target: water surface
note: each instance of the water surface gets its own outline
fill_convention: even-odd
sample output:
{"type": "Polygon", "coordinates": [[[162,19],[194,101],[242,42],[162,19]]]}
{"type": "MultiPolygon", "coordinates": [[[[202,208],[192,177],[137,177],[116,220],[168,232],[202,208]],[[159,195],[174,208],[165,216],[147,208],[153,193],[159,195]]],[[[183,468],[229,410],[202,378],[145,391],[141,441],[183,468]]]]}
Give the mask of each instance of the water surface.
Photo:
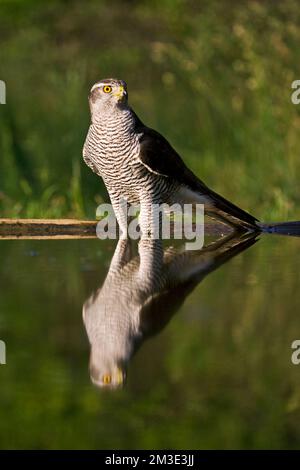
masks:
{"type": "MultiPolygon", "coordinates": [[[[0,366],[0,444],[1,448],[118,448],[122,449],[141,448],[295,448],[300,446],[300,367],[291,363],[291,342],[300,338],[300,316],[299,271],[300,263],[299,238],[263,236],[255,244],[232,252],[232,247],[226,247],[228,263],[221,248],[194,259],[191,270],[180,268],[181,273],[189,272],[189,282],[166,283],[161,292],[149,293],[144,336],[134,346],[137,350],[129,360],[126,383],[123,388],[99,387],[92,384],[89,367],[90,345],[82,314],[83,305],[97,303],[97,294],[107,275],[116,246],[115,242],[88,240],[35,241],[31,240],[1,241],[0,302],[0,338],[6,342],[8,364],[0,366]],[[153,312],[158,314],[153,323],[153,312]]],[[[139,310],[135,294],[125,296],[120,286],[119,296],[116,289],[111,290],[115,303],[102,297],[97,308],[108,305],[120,312],[139,310]]],[[[131,282],[131,290],[138,284],[131,282]]]]}

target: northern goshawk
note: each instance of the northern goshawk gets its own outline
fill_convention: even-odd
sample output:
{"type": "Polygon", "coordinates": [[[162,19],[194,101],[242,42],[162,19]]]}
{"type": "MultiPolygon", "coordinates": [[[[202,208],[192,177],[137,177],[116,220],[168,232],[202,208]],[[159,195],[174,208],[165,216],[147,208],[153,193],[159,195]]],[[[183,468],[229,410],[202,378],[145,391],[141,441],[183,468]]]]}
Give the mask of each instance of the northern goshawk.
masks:
{"type": "Polygon", "coordinates": [[[212,217],[216,217],[236,228],[254,231],[260,230],[257,219],[213,191],[202,182],[185,164],[178,154],[164,137],[156,131],[144,125],[128,104],[128,96],[126,83],[122,80],[112,79],[104,79],[95,84],[92,88],[89,97],[91,116],[91,123],[83,150],[83,158],[87,165],[98,175],[102,177],[109,193],[112,205],[122,232],[127,232],[127,220],[120,208],[120,200],[125,199],[128,203],[140,206],[140,214],[139,221],[142,234],[149,233],[149,222],[151,218],[151,208],[153,204],[195,203],[204,204],[205,213],[212,217]]]}

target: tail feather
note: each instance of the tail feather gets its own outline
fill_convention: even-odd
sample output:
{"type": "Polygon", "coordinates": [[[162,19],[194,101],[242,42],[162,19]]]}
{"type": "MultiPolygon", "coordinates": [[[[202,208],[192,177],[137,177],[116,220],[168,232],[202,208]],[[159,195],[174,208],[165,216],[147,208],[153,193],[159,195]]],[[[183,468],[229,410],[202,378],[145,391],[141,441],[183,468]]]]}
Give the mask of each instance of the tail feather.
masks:
{"type": "Polygon", "coordinates": [[[220,215],[229,221],[231,221],[235,226],[239,226],[248,228],[259,231],[259,221],[253,216],[247,212],[237,206],[218,194],[210,190],[208,197],[212,200],[214,208],[216,209],[216,215],[220,210],[220,215]]]}
{"type": "Polygon", "coordinates": [[[216,193],[200,182],[197,187],[194,183],[193,187],[182,186],[180,190],[177,192],[176,196],[172,202],[187,203],[199,203],[204,204],[205,213],[210,217],[218,219],[237,229],[241,229],[255,231],[260,231],[258,224],[259,221],[256,218],[216,193]]]}
{"type": "Polygon", "coordinates": [[[259,221],[253,216],[226,199],[222,196],[212,190],[189,170],[188,171],[188,185],[192,190],[205,197],[208,203],[208,213],[215,212],[216,215],[238,228],[244,228],[256,231],[260,231],[258,224],[259,221]]]}
{"type": "Polygon", "coordinates": [[[190,200],[198,201],[204,204],[206,213],[211,217],[219,219],[232,226],[237,230],[242,230],[291,236],[300,236],[300,221],[296,221],[273,223],[262,223],[256,218],[226,199],[222,196],[213,191],[194,175],[192,173],[189,177],[189,188],[190,192],[183,191],[183,200],[187,197],[190,200]]]}

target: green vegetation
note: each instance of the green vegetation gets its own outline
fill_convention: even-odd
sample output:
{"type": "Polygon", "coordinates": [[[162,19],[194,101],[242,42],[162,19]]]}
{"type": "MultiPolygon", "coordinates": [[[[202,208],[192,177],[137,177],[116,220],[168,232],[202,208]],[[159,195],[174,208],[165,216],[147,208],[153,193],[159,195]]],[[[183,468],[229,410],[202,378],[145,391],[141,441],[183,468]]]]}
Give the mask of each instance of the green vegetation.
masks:
{"type": "Polygon", "coordinates": [[[298,54],[300,38],[300,8],[296,0],[281,2],[196,0],[124,1],[79,1],[0,0],[1,29],[0,78],[7,83],[7,105],[0,105],[0,217],[94,217],[97,204],[107,197],[103,184],[81,161],[81,151],[89,123],[87,96],[90,86],[97,80],[106,76],[118,76],[128,81],[131,104],[142,119],[165,134],[199,176],[215,189],[253,213],[262,220],[299,219],[300,187],[299,130],[300,108],[291,103],[291,82],[300,78],[298,54]]]}

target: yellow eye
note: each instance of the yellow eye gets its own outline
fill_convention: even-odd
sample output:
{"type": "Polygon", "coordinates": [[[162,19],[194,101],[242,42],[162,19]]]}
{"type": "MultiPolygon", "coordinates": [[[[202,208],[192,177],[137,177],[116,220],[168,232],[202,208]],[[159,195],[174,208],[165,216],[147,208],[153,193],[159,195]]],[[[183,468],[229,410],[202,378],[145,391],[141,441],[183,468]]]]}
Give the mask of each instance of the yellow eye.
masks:
{"type": "Polygon", "coordinates": [[[102,379],[104,384],[110,384],[111,382],[111,375],[104,375],[102,379]]]}
{"type": "Polygon", "coordinates": [[[112,91],[112,87],[108,85],[105,85],[103,88],[104,93],[110,93],[112,91]]]}

